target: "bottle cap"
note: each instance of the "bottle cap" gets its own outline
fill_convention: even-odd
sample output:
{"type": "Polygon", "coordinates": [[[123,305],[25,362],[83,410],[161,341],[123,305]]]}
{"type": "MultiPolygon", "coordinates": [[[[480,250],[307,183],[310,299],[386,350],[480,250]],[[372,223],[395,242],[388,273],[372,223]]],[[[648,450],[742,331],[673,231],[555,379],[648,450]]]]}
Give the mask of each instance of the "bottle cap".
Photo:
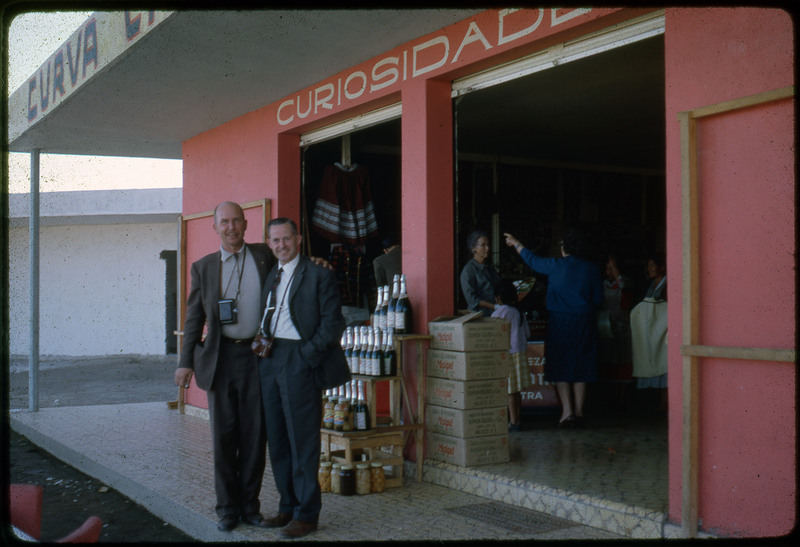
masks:
{"type": "Polygon", "coordinates": [[[380,467],[381,469],[383,466],[383,464],[381,462],[377,461],[373,461],[371,464],[371,467],[376,468],[380,467]]]}
{"type": "Polygon", "coordinates": [[[321,468],[322,467],[332,467],[332,462],[324,461],[320,463],[321,468]]]}

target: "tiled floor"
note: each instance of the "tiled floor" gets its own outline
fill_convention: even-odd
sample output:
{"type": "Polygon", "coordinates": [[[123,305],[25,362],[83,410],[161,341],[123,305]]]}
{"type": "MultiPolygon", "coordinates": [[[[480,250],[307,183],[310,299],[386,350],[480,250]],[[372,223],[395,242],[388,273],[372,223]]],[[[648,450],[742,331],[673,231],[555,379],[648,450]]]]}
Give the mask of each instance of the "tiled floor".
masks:
{"type": "Polygon", "coordinates": [[[525,417],[523,431],[509,434],[510,462],[465,468],[427,460],[424,469],[424,479],[430,482],[605,529],[631,537],[660,537],[663,533],[668,505],[668,462],[666,417],[640,412],[601,412],[587,420],[586,428],[566,430],[554,427],[556,417],[551,414],[541,414],[525,417]]]}
{"type": "MultiPolygon", "coordinates": [[[[667,460],[666,419],[662,417],[612,413],[592,417],[584,430],[555,429],[553,415],[526,415],[523,431],[510,434],[511,462],[467,468],[426,460],[421,484],[413,481],[415,465],[407,461],[405,485],[378,496],[365,496],[346,500],[332,495],[325,503],[325,524],[314,540],[374,540],[377,525],[384,537],[409,540],[443,539],[654,538],[664,537],[667,502],[667,460]],[[509,510],[532,510],[572,522],[570,527],[535,534],[480,522],[454,512],[453,508],[485,503],[491,507],[492,500],[506,503],[509,510]],[[353,510],[357,511],[364,526],[353,526],[353,510]],[[443,519],[454,524],[441,530],[443,519]]],[[[163,403],[43,409],[37,413],[20,412],[10,415],[14,428],[74,466],[110,484],[198,539],[276,540],[274,532],[243,527],[230,536],[219,536],[213,511],[213,486],[208,421],[166,409],[163,403]]],[[[276,497],[269,468],[262,493],[263,513],[273,512],[276,497]]]]}

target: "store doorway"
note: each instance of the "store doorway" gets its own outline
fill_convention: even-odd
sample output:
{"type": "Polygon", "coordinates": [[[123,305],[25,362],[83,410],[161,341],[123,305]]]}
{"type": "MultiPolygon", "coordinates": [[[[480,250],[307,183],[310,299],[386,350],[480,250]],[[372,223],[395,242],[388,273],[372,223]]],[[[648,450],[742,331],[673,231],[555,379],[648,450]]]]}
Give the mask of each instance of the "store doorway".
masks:
{"type": "MultiPolygon", "coordinates": [[[[656,35],[582,58],[454,97],[455,140],[458,160],[455,174],[456,224],[456,272],[470,259],[465,237],[476,228],[491,233],[492,262],[502,276],[513,280],[534,279],[534,289],[522,304],[532,325],[543,325],[536,319],[547,319],[544,299],[546,280],[526,267],[513,250],[504,245],[502,234],[509,231],[542,256],[557,256],[560,236],[565,227],[577,227],[589,237],[594,259],[604,272],[609,252],[617,256],[624,274],[631,280],[630,297],[638,303],[649,286],[646,270],[648,256],[665,252],[666,216],[665,190],[664,35],[656,35]]],[[[628,370],[607,372],[587,399],[587,406],[649,404],[643,393],[636,393],[628,370]]],[[[546,408],[538,409],[536,401],[522,402],[526,410],[544,410],[553,404],[553,398],[538,397],[546,408]]],[[[456,282],[456,301],[461,308],[466,303],[456,282]]]]}
{"type": "Polygon", "coordinates": [[[401,238],[401,126],[399,117],[366,128],[349,130],[333,137],[303,146],[302,155],[303,169],[303,208],[301,219],[305,242],[305,253],[326,258],[336,270],[340,285],[343,308],[348,324],[366,320],[377,301],[377,290],[372,261],[383,253],[383,241],[390,236],[401,238]],[[346,203],[355,203],[360,210],[368,208],[364,229],[360,231],[356,242],[348,238],[342,229],[338,235],[327,229],[318,220],[323,201],[334,202],[344,208],[346,203]],[[341,186],[335,193],[329,185],[333,173],[345,173],[358,173],[360,195],[344,197],[341,186]]]}

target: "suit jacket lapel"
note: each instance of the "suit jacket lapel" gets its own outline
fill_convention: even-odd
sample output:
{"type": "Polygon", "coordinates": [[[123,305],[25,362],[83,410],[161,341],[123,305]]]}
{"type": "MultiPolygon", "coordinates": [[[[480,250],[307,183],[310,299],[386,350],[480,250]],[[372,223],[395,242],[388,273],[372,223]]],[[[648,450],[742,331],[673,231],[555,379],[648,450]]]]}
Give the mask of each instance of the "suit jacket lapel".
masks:
{"type": "Polygon", "coordinates": [[[302,282],[306,268],[305,257],[301,255],[297,266],[294,273],[294,278],[290,287],[290,291],[288,297],[289,304],[291,303],[299,288],[302,282]]]}

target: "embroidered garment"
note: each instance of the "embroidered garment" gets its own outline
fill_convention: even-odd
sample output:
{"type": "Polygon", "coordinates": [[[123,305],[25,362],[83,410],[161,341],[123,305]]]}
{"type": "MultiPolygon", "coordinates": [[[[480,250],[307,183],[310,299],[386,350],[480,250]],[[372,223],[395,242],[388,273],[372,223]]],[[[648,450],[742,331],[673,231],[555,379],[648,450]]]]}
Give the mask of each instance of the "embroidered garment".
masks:
{"type": "Polygon", "coordinates": [[[355,165],[349,168],[337,163],[325,168],[319,194],[312,217],[312,227],[319,235],[332,242],[341,242],[357,245],[365,244],[368,239],[379,235],[366,167],[355,165]]]}

